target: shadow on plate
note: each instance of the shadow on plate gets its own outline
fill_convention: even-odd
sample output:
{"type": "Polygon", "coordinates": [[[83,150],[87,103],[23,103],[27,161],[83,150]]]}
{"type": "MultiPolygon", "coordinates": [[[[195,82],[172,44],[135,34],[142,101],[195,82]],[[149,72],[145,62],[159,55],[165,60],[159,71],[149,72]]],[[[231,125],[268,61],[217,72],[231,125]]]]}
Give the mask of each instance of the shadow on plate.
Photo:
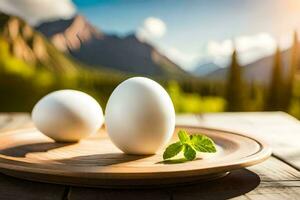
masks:
{"type": "MultiPolygon", "coordinates": [[[[178,164],[188,162],[192,162],[184,158],[179,158],[177,159],[173,159],[163,160],[156,163],[157,164],[169,164],[167,165],[172,164],[178,164]]],[[[194,160],[193,161],[197,160],[201,160],[201,158],[197,158],[194,160]]]]}
{"type": "Polygon", "coordinates": [[[27,144],[13,147],[4,149],[1,150],[0,153],[1,154],[8,156],[15,157],[24,157],[29,153],[46,152],[50,150],[62,147],[68,146],[73,144],[75,143],[65,143],[47,142],[43,142],[41,143],[27,144]]]}
{"type": "MultiPolygon", "coordinates": [[[[105,166],[122,163],[136,160],[144,158],[149,156],[129,155],[121,153],[106,153],[104,154],[95,154],[89,155],[75,156],[70,158],[62,159],[54,159],[55,161],[60,163],[65,164],[80,166],[105,166]]],[[[43,143],[38,143],[22,145],[17,146],[0,150],[0,154],[13,157],[20,158],[24,158],[28,154],[33,153],[37,153],[46,152],[58,148],[65,147],[76,143],[65,143],[45,142],[41,142],[43,143]]]]}
{"type": "Polygon", "coordinates": [[[70,165],[75,166],[87,166],[85,167],[94,166],[92,167],[99,166],[106,166],[123,163],[137,160],[148,157],[149,156],[143,155],[129,155],[122,153],[106,153],[102,154],[95,154],[91,155],[77,156],[70,158],[67,159],[55,160],[61,163],[70,165]]]}

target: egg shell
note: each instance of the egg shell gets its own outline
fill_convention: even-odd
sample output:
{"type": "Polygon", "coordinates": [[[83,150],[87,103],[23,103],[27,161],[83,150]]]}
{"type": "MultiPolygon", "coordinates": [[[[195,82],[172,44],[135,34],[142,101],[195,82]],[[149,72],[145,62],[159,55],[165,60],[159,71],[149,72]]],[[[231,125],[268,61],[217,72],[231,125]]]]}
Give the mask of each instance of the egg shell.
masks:
{"type": "Polygon", "coordinates": [[[35,125],[38,130],[56,141],[63,142],[75,142],[92,134],[96,132],[102,125],[104,120],[102,108],[100,106],[97,101],[87,94],[79,91],[73,90],[60,90],[51,93],[42,98],[34,107],[32,113],[32,119],[35,125]]]}
{"type": "Polygon", "coordinates": [[[105,112],[106,127],[109,135],[112,141],[119,149],[128,154],[137,154],[139,155],[154,154],[169,141],[173,134],[175,126],[175,113],[173,104],[168,94],[163,87],[151,79],[140,77],[134,77],[122,82],[113,92],[108,101],[105,112]]]}

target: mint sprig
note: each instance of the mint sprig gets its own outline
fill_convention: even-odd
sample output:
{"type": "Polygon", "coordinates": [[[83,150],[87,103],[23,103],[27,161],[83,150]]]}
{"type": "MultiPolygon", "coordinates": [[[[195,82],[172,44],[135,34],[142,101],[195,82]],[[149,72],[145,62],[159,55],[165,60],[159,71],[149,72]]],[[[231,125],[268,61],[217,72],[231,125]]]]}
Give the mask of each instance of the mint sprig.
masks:
{"type": "Polygon", "coordinates": [[[175,143],[174,143],[168,146],[165,151],[163,155],[163,156],[164,159],[168,159],[173,157],[177,155],[177,154],[181,152],[184,146],[182,145],[180,141],[175,143]]]}
{"type": "Polygon", "coordinates": [[[179,141],[168,146],[164,152],[163,157],[164,160],[170,159],[178,154],[183,151],[183,154],[186,160],[193,161],[196,157],[196,151],[201,152],[210,153],[214,153],[216,152],[216,148],[213,140],[210,138],[204,135],[200,134],[189,135],[185,130],[179,130],[178,135],[179,141]]]}

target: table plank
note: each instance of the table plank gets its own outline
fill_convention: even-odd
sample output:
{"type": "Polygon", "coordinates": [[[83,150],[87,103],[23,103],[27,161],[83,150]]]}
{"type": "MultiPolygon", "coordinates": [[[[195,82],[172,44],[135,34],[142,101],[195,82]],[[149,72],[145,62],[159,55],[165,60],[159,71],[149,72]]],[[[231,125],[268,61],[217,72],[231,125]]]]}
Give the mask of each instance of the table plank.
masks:
{"type": "Polygon", "coordinates": [[[283,186],[281,187],[260,187],[252,191],[248,194],[244,195],[249,198],[247,199],[258,200],[264,200],[268,199],[273,200],[299,200],[300,194],[300,192],[299,187],[287,187],[283,186]]]}
{"type": "Polygon", "coordinates": [[[274,157],[271,157],[266,161],[257,165],[256,165],[246,168],[254,172],[259,175],[262,182],[266,182],[285,181],[300,181],[300,172],[296,169],[281,161],[274,157]]]}
{"type": "Polygon", "coordinates": [[[258,200],[267,199],[279,199],[277,200],[286,199],[299,199],[300,191],[300,171],[281,161],[274,157],[272,157],[265,162],[248,168],[250,170],[254,172],[261,177],[261,181],[258,187],[243,196],[242,200],[245,196],[248,199],[258,200]]]}
{"type": "Polygon", "coordinates": [[[0,132],[12,130],[18,128],[23,128],[32,127],[33,125],[31,121],[30,115],[27,113],[1,113],[0,116],[0,132]]]}
{"type": "Polygon", "coordinates": [[[171,199],[170,193],[166,190],[158,189],[118,189],[108,189],[92,188],[88,188],[72,187],[70,191],[69,198],[69,200],[100,200],[98,199],[105,200],[142,200],[167,200],[171,199]]]}
{"type": "Polygon", "coordinates": [[[64,186],[51,184],[34,182],[15,178],[2,174],[0,174],[0,199],[11,200],[21,199],[24,200],[38,200],[42,199],[49,200],[59,200],[63,199],[66,187],[64,186]]]}

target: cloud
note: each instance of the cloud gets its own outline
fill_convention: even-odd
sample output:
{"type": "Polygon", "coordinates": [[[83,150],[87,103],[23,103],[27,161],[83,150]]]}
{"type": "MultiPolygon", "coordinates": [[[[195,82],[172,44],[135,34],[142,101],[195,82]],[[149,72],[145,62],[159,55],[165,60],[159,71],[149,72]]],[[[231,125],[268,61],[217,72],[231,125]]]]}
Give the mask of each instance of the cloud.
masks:
{"type": "Polygon", "coordinates": [[[158,39],[162,38],[166,34],[167,30],[167,27],[164,21],[158,18],[154,17],[147,17],[143,22],[141,26],[137,28],[136,35],[140,40],[145,41],[146,41],[156,47],[159,51],[165,55],[174,62],[181,66],[187,70],[189,70],[192,66],[196,64],[198,60],[198,52],[197,54],[193,54],[184,52],[173,46],[167,46],[162,44],[158,39]]]}
{"type": "MultiPolygon", "coordinates": [[[[161,52],[162,52],[172,60],[182,66],[187,70],[191,70],[201,63],[212,62],[220,66],[225,67],[230,61],[233,50],[235,45],[238,52],[238,57],[241,64],[244,65],[252,62],[263,57],[273,54],[276,48],[277,42],[270,34],[264,33],[261,33],[253,35],[243,35],[235,38],[233,43],[233,39],[226,39],[222,41],[218,41],[214,40],[209,41],[202,52],[203,53],[195,52],[190,52],[188,53],[174,47],[170,47],[160,48],[161,52]]],[[[290,40],[286,38],[281,38],[280,42],[280,46],[284,49],[289,47],[288,43],[291,44],[290,40]]]]}
{"type": "Polygon", "coordinates": [[[204,60],[213,62],[220,66],[226,66],[230,61],[231,57],[234,47],[238,50],[238,57],[241,64],[245,65],[266,56],[273,54],[276,48],[278,42],[279,42],[281,48],[286,49],[289,45],[290,41],[289,37],[283,37],[278,41],[268,33],[264,33],[264,32],[253,35],[242,35],[237,37],[233,39],[226,39],[222,41],[212,40],[208,42],[202,53],[198,52],[185,52],[181,49],[176,48],[171,46],[165,47],[157,40],[165,35],[167,28],[165,24],[161,19],[152,17],[147,17],[144,21],[143,25],[137,29],[137,35],[140,39],[145,40],[156,46],[163,53],[172,60],[177,63],[181,66],[188,70],[192,69],[204,60]]]}
{"type": "Polygon", "coordinates": [[[9,14],[15,15],[20,17],[24,19],[33,26],[43,21],[49,21],[59,19],[66,19],[72,17],[76,12],[75,6],[71,0],[0,0],[0,11],[9,14]]]}
{"type": "Polygon", "coordinates": [[[160,38],[164,36],[167,30],[166,24],[160,19],[155,17],[149,17],[145,19],[142,25],[142,26],[137,29],[137,35],[140,39],[144,39],[149,40],[156,39],[160,38]]]}
{"type": "Polygon", "coordinates": [[[223,65],[227,62],[231,55],[234,47],[235,46],[239,54],[238,53],[241,64],[247,64],[265,56],[271,55],[275,50],[277,43],[275,39],[271,35],[267,33],[259,33],[259,34],[248,36],[240,36],[234,39],[234,43],[229,39],[224,40],[220,42],[216,41],[209,41],[207,45],[206,50],[207,55],[213,58],[216,63],[223,65]]]}
{"type": "Polygon", "coordinates": [[[170,47],[166,48],[161,48],[160,51],[162,52],[170,59],[186,70],[190,70],[198,63],[199,59],[199,54],[197,53],[191,54],[193,53],[187,53],[180,50],[174,47],[170,47]]]}

